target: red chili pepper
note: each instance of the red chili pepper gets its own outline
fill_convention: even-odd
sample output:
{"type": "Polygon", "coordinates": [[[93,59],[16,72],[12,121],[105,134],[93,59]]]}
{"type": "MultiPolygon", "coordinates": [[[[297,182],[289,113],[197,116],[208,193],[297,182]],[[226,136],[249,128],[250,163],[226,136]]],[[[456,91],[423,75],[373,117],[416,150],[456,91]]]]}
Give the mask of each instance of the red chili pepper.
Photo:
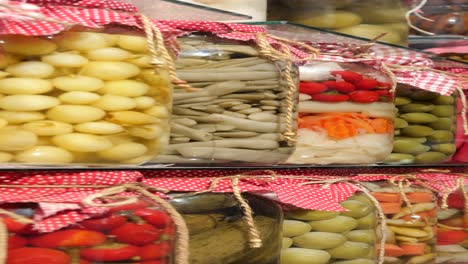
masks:
{"type": "Polygon", "coordinates": [[[376,80],[372,79],[363,79],[357,83],[356,84],[356,88],[359,90],[370,90],[377,87],[378,86],[378,82],[376,80]]]}
{"type": "Polygon", "coordinates": [[[62,251],[52,249],[44,248],[23,247],[21,248],[10,250],[8,252],[6,264],[69,264],[72,258],[62,251]]]}
{"type": "Polygon", "coordinates": [[[323,102],[342,102],[350,100],[348,95],[340,94],[316,94],[318,95],[313,95],[311,100],[323,102]]]}
{"type": "Polygon", "coordinates": [[[24,238],[20,236],[16,235],[10,235],[8,238],[8,249],[10,250],[12,249],[24,247],[26,244],[27,246],[27,239],[24,238]]]}
{"type": "Polygon", "coordinates": [[[382,88],[390,89],[392,86],[392,84],[390,83],[378,82],[377,87],[382,88]]]}
{"type": "Polygon", "coordinates": [[[106,262],[113,261],[122,261],[130,259],[138,255],[139,248],[135,246],[123,244],[113,243],[114,244],[101,245],[96,247],[81,249],[80,252],[80,257],[90,261],[95,261],[99,262],[102,261],[106,262]]]}
{"type": "Polygon", "coordinates": [[[321,83],[325,85],[330,89],[335,89],[335,87],[337,82],[335,81],[325,81],[321,83]]]}
{"type": "Polygon", "coordinates": [[[332,71],[331,74],[335,76],[339,75],[344,80],[355,84],[362,80],[363,78],[364,77],[360,74],[352,71],[348,71],[344,70],[346,71],[332,71]]]}
{"type": "Polygon", "coordinates": [[[115,236],[115,240],[119,242],[134,245],[141,246],[149,244],[159,239],[162,234],[162,231],[157,229],[151,225],[145,223],[141,224],[133,223],[127,223],[123,225],[112,230],[110,234],[115,236]]]}
{"type": "Polygon", "coordinates": [[[31,239],[30,242],[33,245],[39,247],[47,247],[51,248],[60,247],[75,247],[94,246],[102,244],[106,241],[106,236],[102,233],[94,231],[74,229],[67,230],[63,230],[37,236],[31,239]]]}
{"type": "Polygon", "coordinates": [[[334,89],[339,92],[344,93],[348,93],[353,92],[356,88],[353,84],[348,82],[342,81],[338,82],[336,82],[335,87],[334,89]]]}
{"type": "Polygon", "coordinates": [[[301,82],[299,86],[299,89],[300,93],[311,95],[318,94],[323,92],[327,90],[328,88],[327,86],[321,83],[313,82],[301,82]]]}
{"type": "Polygon", "coordinates": [[[150,206],[151,205],[147,202],[142,200],[138,200],[137,202],[130,204],[120,205],[122,206],[111,207],[109,210],[110,213],[122,211],[127,211],[134,210],[140,208],[145,208],[150,206]]]}
{"type": "Polygon", "coordinates": [[[166,242],[162,242],[155,244],[150,244],[142,247],[141,246],[139,255],[141,260],[148,260],[159,259],[166,256],[170,253],[171,249],[170,244],[166,242]]]}
{"type": "Polygon", "coordinates": [[[457,244],[465,240],[468,236],[465,231],[461,230],[448,230],[446,231],[438,231],[437,234],[437,244],[440,245],[444,245],[457,244]]]}
{"type": "Polygon", "coordinates": [[[360,90],[362,91],[355,91],[349,94],[351,101],[359,103],[370,103],[378,101],[380,99],[380,95],[378,93],[371,91],[366,91],[360,90]]]}
{"type": "Polygon", "coordinates": [[[124,217],[119,215],[111,215],[106,217],[105,217],[86,220],[80,223],[81,225],[87,229],[100,231],[101,230],[103,231],[110,230],[122,225],[127,222],[127,218],[124,217]]]}
{"type": "Polygon", "coordinates": [[[134,211],[134,215],[138,216],[144,219],[145,221],[158,228],[164,228],[170,224],[171,223],[171,219],[166,212],[158,210],[155,210],[147,208],[142,208],[134,211]]]}
{"type": "Polygon", "coordinates": [[[31,225],[18,222],[17,221],[13,219],[8,217],[4,217],[3,219],[2,217],[2,221],[5,225],[8,231],[11,232],[15,233],[23,231],[27,229],[31,225]]]}
{"type": "Polygon", "coordinates": [[[464,208],[464,199],[463,195],[459,192],[455,192],[450,194],[447,200],[447,203],[449,208],[462,209],[464,208]]]}

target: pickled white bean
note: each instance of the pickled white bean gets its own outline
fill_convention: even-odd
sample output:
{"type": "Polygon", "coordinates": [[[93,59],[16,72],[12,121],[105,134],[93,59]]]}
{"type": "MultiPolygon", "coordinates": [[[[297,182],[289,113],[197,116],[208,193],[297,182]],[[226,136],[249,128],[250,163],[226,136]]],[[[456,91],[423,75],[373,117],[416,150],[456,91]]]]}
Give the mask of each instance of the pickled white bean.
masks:
{"type": "Polygon", "coordinates": [[[22,150],[27,149],[35,145],[37,141],[37,137],[33,132],[16,129],[0,129],[0,151],[18,151],[22,150]]]}
{"type": "Polygon", "coordinates": [[[4,111],[0,111],[0,118],[4,119],[9,122],[7,123],[14,124],[19,124],[34,121],[41,120],[45,119],[45,115],[39,112],[18,112],[4,111]]]}
{"type": "Polygon", "coordinates": [[[102,80],[96,78],[84,76],[76,75],[78,76],[70,76],[58,77],[52,80],[53,85],[57,88],[61,90],[68,91],[83,91],[90,92],[98,90],[105,86],[102,80]]]}
{"type": "Polygon", "coordinates": [[[136,65],[141,68],[151,68],[155,67],[151,64],[151,58],[149,55],[141,54],[136,54],[131,57],[131,58],[126,61],[136,65]]]}
{"type": "Polygon", "coordinates": [[[43,55],[51,53],[56,50],[57,46],[56,44],[49,40],[37,37],[26,36],[20,35],[5,35],[0,37],[0,47],[7,52],[15,53],[16,54],[29,56],[38,55],[43,55]]]}
{"type": "Polygon", "coordinates": [[[137,104],[135,100],[131,98],[125,96],[121,96],[117,95],[107,94],[108,95],[103,95],[99,100],[92,104],[95,107],[108,111],[118,111],[129,110],[135,108],[137,104]]]}
{"type": "Polygon", "coordinates": [[[107,47],[108,43],[105,38],[101,34],[89,32],[65,32],[56,38],[57,43],[59,47],[63,50],[80,51],[85,51],[97,49],[107,47]]]}
{"type": "Polygon", "coordinates": [[[52,84],[49,80],[45,80],[33,78],[8,78],[0,80],[0,93],[17,95],[18,94],[39,94],[46,93],[52,90],[53,88],[52,84]]]}
{"type": "Polygon", "coordinates": [[[164,132],[160,126],[158,125],[144,125],[142,126],[128,127],[128,133],[133,136],[140,138],[149,139],[147,140],[159,138],[163,133],[164,132]]]}
{"type": "Polygon", "coordinates": [[[86,123],[82,123],[75,126],[75,130],[79,132],[87,133],[92,134],[105,135],[116,134],[121,132],[125,129],[120,125],[108,122],[88,122],[86,123]]]}
{"type": "Polygon", "coordinates": [[[51,96],[37,95],[12,95],[0,98],[0,108],[10,111],[38,111],[48,109],[53,107],[59,104],[61,102],[56,98],[51,96]]]}
{"type": "Polygon", "coordinates": [[[101,96],[97,94],[89,92],[77,91],[70,91],[72,92],[67,92],[60,95],[59,98],[62,102],[70,104],[90,104],[99,100],[101,96]]]}
{"type": "Polygon", "coordinates": [[[0,162],[8,162],[12,160],[13,159],[13,155],[9,153],[5,152],[0,152],[0,162]]]}
{"type": "Polygon", "coordinates": [[[95,152],[104,150],[112,147],[112,143],[105,137],[88,134],[82,133],[71,133],[69,134],[59,135],[52,138],[53,143],[58,146],[66,149],[71,151],[82,152],[95,152]]]}
{"type": "Polygon", "coordinates": [[[30,131],[34,133],[39,136],[53,136],[62,134],[71,133],[73,130],[73,126],[67,123],[60,122],[47,120],[44,120],[40,121],[36,121],[27,123],[22,126],[23,129],[30,131]]]}
{"type": "Polygon", "coordinates": [[[50,146],[36,146],[20,152],[16,154],[15,159],[16,161],[24,163],[52,164],[63,163],[69,163],[73,161],[73,157],[72,153],[64,149],[58,147],[50,146]]]}
{"type": "Polygon", "coordinates": [[[124,62],[110,62],[98,61],[94,61],[89,63],[84,67],[82,68],[81,73],[83,75],[99,78],[99,79],[111,81],[116,80],[122,80],[130,78],[135,76],[140,73],[140,68],[132,64],[124,62]]]}
{"type": "Polygon", "coordinates": [[[149,108],[145,111],[144,111],[145,113],[150,115],[153,116],[160,118],[168,118],[169,116],[169,112],[167,107],[160,105],[149,108]]]}
{"type": "Polygon", "coordinates": [[[82,67],[88,63],[89,62],[87,58],[80,55],[71,53],[64,52],[62,53],[56,53],[49,55],[44,56],[40,59],[44,62],[47,63],[56,67],[82,67]]]}
{"type": "Polygon", "coordinates": [[[133,54],[123,49],[122,49],[114,47],[106,47],[108,48],[104,48],[93,50],[88,51],[86,55],[90,60],[97,61],[120,61],[128,59],[133,54]]]}
{"type": "Polygon", "coordinates": [[[6,72],[18,77],[41,78],[46,78],[50,76],[54,73],[54,67],[46,63],[37,61],[26,61],[15,64],[11,65],[6,68],[6,72]]]}
{"type": "Polygon", "coordinates": [[[133,80],[121,80],[119,81],[110,81],[105,83],[103,88],[98,91],[98,93],[103,94],[111,94],[132,97],[138,97],[146,94],[149,90],[149,86],[145,83],[133,80]]]}
{"type": "Polygon", "coordinates": [[[138,36],[120,35],[117,44],[119,47],[132,51],[140,52],[144,52],[148,50],[147,47],[147,42],[146,38],[140,37],[138,36]]]}
{"type": "Polygon", "coordinates": [[[149,108],[155,105],[156,104],[156,100],[152,97],[146,96],[140,96],[142,97],[138,97],[134,98],[134,99],[136,103],[136,109],[139,109],[144,110],[149,108]]]}
{"type": "Polygon", "coordinates": [[[112,112],[108,114],[108,116],[107,120],[116,123],[120,124],[135,125],[141,125],[158,123],[161,121],[157,118],[153,117],[153,116],[138,112],[132,111],[120,111],[116,112],[112,112]]]}
{"type": "MultiPolygon", "coordinates": [[[[98,120],[104,117],[106,113],[102,110],[94,107],[82,105],[59,105],[49,110],[46,114],[48,118],[52,120],[59,121],[67,123],[82,123],[94,121],[98,120]]],[[[1,105],[1,98],[0,100],[0,107],[1,105]]]]}
{"type": "Polygon", "coordinates": [[[104,159],[114,161],[121,161],[136,158],[146,153],[147,149],[145,145],[137,143],[129,142],[121,143],[103,151],[98,152],[98,156],[104,159]]]}

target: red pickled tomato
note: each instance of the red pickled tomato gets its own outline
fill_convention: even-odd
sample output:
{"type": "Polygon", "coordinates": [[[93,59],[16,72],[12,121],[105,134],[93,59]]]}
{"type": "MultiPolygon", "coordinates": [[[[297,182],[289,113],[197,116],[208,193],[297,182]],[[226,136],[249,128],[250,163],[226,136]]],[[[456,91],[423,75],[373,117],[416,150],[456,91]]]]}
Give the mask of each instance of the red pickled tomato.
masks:
{"type": "Polygon", "coordinates": [[[377,87],[378,86],[378,82],[376,80],[372,79],[363,79],[357,83],[356,84],[356,88],[359,90],[370,90],[377,87]]]}
{"type": "Polygon", "coordinates": [[[344,70],[345,71],[332,71],[331,74],[335,76],[339,75],[344,80],[355,84],[362,80],[363,78],[364,77],[360,74],[352,71],[348,71],[344,70]]]}
{"type": "Polygon", "coordinates": [[[15,249],[8,251],[7,257],[6,264],[69,264],[71,260],[70,256],[63,252],[58,250],[53,249],[43,248],[24,247],[22,248],[15,249]]]}
{"type": "Polygon", "coordinates": [[[89,219],[82,222],[80,224],[87,229],[100,231],[101,230],[103,231],[110,230],[122,225],[127,222],[127,220],[124,216],[116,215],[110,215],[110,216],[99,218],[89,219]]]}
{"type": "Polygon", "coordinates": [[[72,247],[93,246],[100,245],[106,241],[106,236],[102,233],[94,231],[73,229],[58,231],[42,235],[37,236],[31,239],[30,242],[32,245],[40,247],[47,247],[51,248],[60,247],[72,247]]]}
{"type": "Polygon", "coordinates": [[[167,226],[172,222],[171,219],[167,213],[163,211],[150,209],[148,208],[142,208],[134,211],[134,215],[138,216],[145,220],[145,221],[158,228],[164,228],[167,226]]]}
{"type": "Polygon", "coordinates": [[[4,217],[5,218],[2,218],[3,225],[4,223],[6,227],[9,232],[13,232],[14,233],[24,231],[31,225],[18,222],[17,221],[13,219],[8,217],[4,217]]]}
{"type": "Polygon", "coordinates": [[[122,261],[130,259],[138,255],[139,251],[139,247],[123,244],[113,243],[115,244],[103,245],[99,246],[90,248],[85,248],[80,250],[80,257],[90,261],[102,261],[106,262],[111,261],[122,261]]]}
{"type": "Polygon", "coordinates": [[[299,85],[299,92],[305,94],[312,95],[321,93],[327,90],[328,88],[327,86],[321,83],[313,82],[301,82],[299,85]]]}
{"type": "Polygon", "coordinates": [[[334,89],[339,92],[344,93],[348,93],[353,92],[356,88],[353,84],[348,82],[342,81],[335,83],[335,87],[334,89]]]}
{"type": "Polygon", "coordinates": [[[163,232],[157,229],[151,225],[145,223],[141,224],[133,223],[127,223],[123,225],[112,230],[110,234],[115,236],[115,240],[119,242],[133,245],[142,246],[153,242],[159,239],[163,232]]]}
{"type": "Polygon", "coordinates": [[[150,244],[142,247],[141,246],[139,255],[141,260],[146,260],[159,259],[166,256],[170,253],[171,249],[170,244],[166,242],[162,242],[155,244],[150,244]]]}
{"type": "Polygon", "coordinates": [[[8,238],[8,248],[9,250],[23,247],[27,244],[27,240],[24,238],[20,236],[16,235],[10,235],[8,238]]]}

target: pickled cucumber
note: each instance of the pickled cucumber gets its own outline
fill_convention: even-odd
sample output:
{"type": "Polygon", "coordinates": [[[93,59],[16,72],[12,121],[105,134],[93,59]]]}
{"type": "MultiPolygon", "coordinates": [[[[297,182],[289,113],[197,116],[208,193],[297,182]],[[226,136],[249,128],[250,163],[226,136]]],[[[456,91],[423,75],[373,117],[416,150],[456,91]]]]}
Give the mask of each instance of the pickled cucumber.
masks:
{"type": "Polygon", "coordinates": [[[384,161],[385,163],[392,164],[410,164],[414,163],[415,159],[416,158],[412,155],[408,154],[394,153],[392,153],[388,155],[384,161]]]}
{"type": "Polygon", "coordinates": [[[374,213],[371,213],[361,218],[356,219],[358,223],[357,229],[361,230],[362,229],[374,229],[377,223],[376,217],[374,213]]]}
{"type": "Polygon", "coordinates": [[[413,137],[423,137],[431,135],[433,133],[433,129],[429,127],[425,126],[417,125],[409,125],[408,127],[404,128],[401,130],[403,135],[413,137]]]}
{"type": "Polygon", "coordinates": [[[313,228],[311,229],[323,232],[341,233],[349,231],[356,228],[358,225],[358,221],[353,218],[339,215],[334,218],[326,220],[314,221],[309,222],[309,225],[313,228]]]}
{"type": "Polygon", "coordinates": [[[411,91],[410,97],[415,100],[418,100],[425,101],[434,99],[438,97],[438,94],[433,92],[418,89],[411,91]]]}
{"type": "Polygon", "coordinates": [[[395,128],[398,129],[404,128],[408,126],[408,122],[406,120],[399,118],[395,118],[394,123],[395,128]]]}
{"type": "Polygon", "coordinates": [[[454,153],[455,153],[456,149],[456,145],[452,143],[446,143],[442,144],[435,144],[431,146],[431,150],[444,153],[445,154],[450,155],[454,153]]]}
{"type": "Polygon", "coordinates": [[[425,103],[421,103],[423,102],[419,103],[412,103],[404,105],[399,107],[399,111],[405,113],[424,112],[428,112],[432,111],[435,107],[433,104],[425,103]]]}
{"type": "Polygon", "coordinates": [[[327,250],[333,258],[344,259],[352,260],[353,259],[364,258],[368,255],[371,250],[371,246],[369,244],[365,243],[347,241],[343,244],[335,248],[328,250],[327,250]]]}
{"type": "Polygon", "coordinates": [[[439,117],[450,117],[454,116],[455,112],[455,110],[453,106],[451,105],[437,105],[429,112],[439,117]]]}
{"type": "Polygon", "coordinates": [[[310,232],[293,238],[294,246],[302,248],[317,249],[329,249],[337,247],[345,243],[347,239],[344,235],[335,233],[321,232],[310,232]]]}
{"type": "Polygon", "coordinates": [[[339,213],[343,216],[346,216],[354,218],[358,218],[363,217],[367,215],[371,212],[373,208],[370,206],[366,204],[359,201],[351,200],[346,200],[348,201],[341,202],[340,205],[349,211],[339,213]]]}
{"type": "Polygon", "coordinates": [[[448,158],[448,156],[443,153],[439,152],[431,151],[429,152],[421,153],[415,157],[415,162],[419,164],[430,164],[442,162],[448,158]]]}
{"type": "Polygon", "coordinates": [[[282,240],[282,249],[290,248],[291,247],[293,243],[293,239],[292,239],[288,237],[283,237],[282,240]]]}
{"type": "Polygon", "coordinates": [[[432,134],[428,136],[429,142],[434,143],[449,143],[454,141],[454,135],[451,131],[441,130],[434,130],[432,134]]]}
{"type": "Polygon", "coordinates": [[[427,138],[423,137],[410,137],[398,136],[393,139],[398,140],[410,140],[415,141],[419,143],[423,143],[427,142],[427,138]]]}
{"type": "Polygon", "coordinates": [[[398,106],[405,105],[411,103],[411,99],[410,98],[397,96],[395,99],[395,105],[398,106]]]}
{"type": "Polygon", "coordinates": [[[304,210],[300,209],[298,210],[291,211],[288,213],[288,217],[299,220],[310,220],[308,221],[315,220],[324,220],[333,218],[339,215],[339,212],[318,211],[312,210],[304,210]]]}
{"type": "Polygon", "coordinates": [[[201,213],[213,211],[230,207],[234,206],[238,203],[232,195],[228,195],[212,193],[206,193],[202,194],[180,198],[176,197],[170,200],[171,205],[175,207],[180,213],[184,213],[188,214],[193,213],[201,213]]]}
{"type": "Polygon", "coordinates": [[[409,154],[417,154],[425,152],[430,150],[430,147],[417,142],[418,141],[411,140],[407,139],[409,140],[395,140],[394,143],[393,151],[398,153],[409,154]]]}
{"type": "Polygon", "coordinates": [[[441,130],[451,130],[452,127],[454,127],[454,120],[450,119],[452,118],[444,117],[440,117],[442,118],[439,118],[435,121],[427,125],[434,129],[441,130]]]}
{"type": "Polygon", "coordinates": [[[449,96],[439,95],[438,97],[432,100],[433,103],[439,105],[453,105],[455,101],[454,97],[453,96],[449,96]]]}
{"type": "Polygon", "coordinates": [[[410,123],[420,124],[431,123],[437,121],[438,117],[434,115],[426,113],[406,113],[401,115],[398,117],[410,123]]]}

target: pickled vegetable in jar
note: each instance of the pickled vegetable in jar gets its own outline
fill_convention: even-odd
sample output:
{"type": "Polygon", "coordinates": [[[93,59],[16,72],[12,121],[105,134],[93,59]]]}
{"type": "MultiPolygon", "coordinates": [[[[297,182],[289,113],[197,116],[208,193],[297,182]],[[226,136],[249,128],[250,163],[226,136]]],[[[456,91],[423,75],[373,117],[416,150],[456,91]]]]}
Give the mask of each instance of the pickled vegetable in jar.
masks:
{"type": "MultiPolygon", "coordinates": [[[[50,232],[42,233],[36,230],[30,225],[20,223],[12,218],[1,216],[1,219],[8,229],[8,250],[6,263],[16,264],[37,263],[50,263],[63,264],[78,263],[83,264],[92,263],[96,264],[113,263],[130,264],[138,261],[152,263],[168,264],[173,263],[174,242],[174,232],[175,226],[167,213],[147,199],[140,199],[134,203],[109,208],[106,214],[80,221],[64,228],[50,232]]],[[[28,204],[14,204],[7,209],[25,217],[31,218],[39,212],[40,208],[32,207],[28,204]]]]}
{"type": "Polygon", "coordinates": [[[386,226],[385,264],[397,263],[406,264],[418,263],[423,264],[431,264],[435,263],[437,254],[435,248],[437,232],[437,203],[433,193],[425,189],[414,186],[408,187],[401,190],[391,186],[385,182],[379,182],[377,183],[364,183],[365,186],[372,190],[372,194],[378,201],[386,217],[386,226]],[[404,193],[411,204],[411,207],[404,203],[404,199],[400,192],[404,193]]]}
{"type": "Polygon", "coordinates": [[[357,194],[342,202],[341,204],[347,211],[341,212],[294,209],[285,212],[285,220],[283,224],[283,240],[281,258],[281,264],[294,264],[311,263],[322,264],[333,263],[344,264],[348,263],[371,264],[376,263],[376,244],[378,241],[376,230],[377,226],[377,220],[375,207],[367,197],[361,194],[357,194]]]}
{"type": "Polygon", "coordinates": [[[296,89],[298,74],[296,66],[292,67],[291,76],[294,82],[292,104],[290,108],[288,104],[288,93],[290,88],[285,78],[285,61],[271,61],[263,57],[257,49],[244,42],[223,39],[207,35],[193,35],[188,37],[179,38],[181,53],[176,61],[177,75],[193,87],[192,91],[175,86],[171,130],[170,144],[166,151],[153,161],[160,163],[219,163],[252,164],[275,164],[284,162],[295,147],[283,137],[289,122],[294,130],[296,126],[296,89]],[[288,120],[288,111],[292,117],[288,120]]]}
{"type": "Polygon", "coordinates": [[[106,32],[67,31],[56,35],[40,37],[17,35],[0,35],[0,150],[2,163],[44,165],[55,165],[78,164],[84,165],[115,164],[141,164],[160,154],[167,143],[172,88],[167,70],[163,68],[156,68],[150,63],[151,55],[147,48],[146,38],[138,32],[118,29],[119,35],[106,32]]]}
{"type": "Polygon", "coordinates": [[[434,164],[443,162],[449,160],[456,150],[455,140],[456,132],[456,103],[455,95],[447,96],[432,92],[419,89],[406,85],[398,84],[397,89],[397,96],[395,99],[395,104],[398,110],[397,117],[395,120],[395,138],[392,153],[386,158],[385,163],[392,164],[434,164]]]}
{"type": "Polygon", "coordinates": [[[274,264],[278,263],[281,246],[281,226],[283,219],[281,208],[272,201],[268,199],[246,194],[242,195],[253,210],[253,220],[262,241],[262,248],[251,248],[249,244],[248,227],[243,219],[243,213],[239,206],[237,201],[232,194],[204,193],[206,194],[191,195],[184,197],[179,195],[169,201],[184,218],[190,234],[189,249],[189,263],[208,264],[212,263],[235,264],[274,264]]]}
{"type": "Polygon", "coordinates": [[[403,1],[381,0],[340,0],[326,1],[304,0],[269,0],[269,15],[268,20],[285,20],[313,27],[328,29],[342,33],[365,38],[372,39],[384,33],[387,34],[378,40],[380,41],[406,46],[408,37],[408,27],[405,17],[407,11],[403,1]]]}
{"type": "Polygon", "coordinates": [[[288,159],[287,163],[304,164],[370,164],[382,161],[390,154],[392,148],[394,111],[392,86],[389,77],[381,72],[371,67],[363,65],[350,63],[320,62],[314,62],[300,67],[301,76],[299,106],[298,133],[298,140],[296,149],[292,156],[288,159]]]}

